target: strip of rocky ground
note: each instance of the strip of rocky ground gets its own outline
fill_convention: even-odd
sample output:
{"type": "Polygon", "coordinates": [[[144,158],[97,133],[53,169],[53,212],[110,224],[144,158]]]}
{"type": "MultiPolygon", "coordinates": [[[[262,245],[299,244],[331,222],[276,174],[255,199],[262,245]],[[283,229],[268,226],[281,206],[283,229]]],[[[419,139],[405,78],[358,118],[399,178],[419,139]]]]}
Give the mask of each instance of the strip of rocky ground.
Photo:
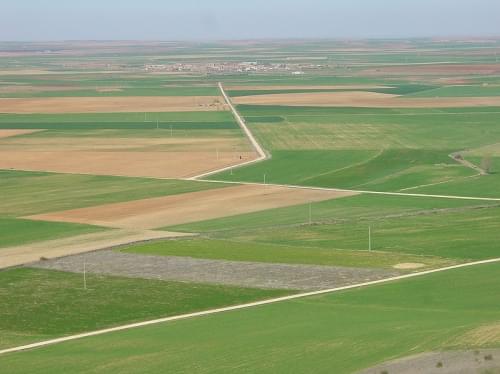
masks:
{"type": "Polygon", "coordinates": [[[104,250],[33,263],[32,267],[55,270],[79,273],[83,272],[84,262],[88,273],[138,278],[216,284],[273,289],[316,290],[338,287],[400,275],[402,271],[394,270],[305,265],[295,265],[198,259],[187,257],[165,256],[158,256],[124,253],[114,250],[104,250]]]}

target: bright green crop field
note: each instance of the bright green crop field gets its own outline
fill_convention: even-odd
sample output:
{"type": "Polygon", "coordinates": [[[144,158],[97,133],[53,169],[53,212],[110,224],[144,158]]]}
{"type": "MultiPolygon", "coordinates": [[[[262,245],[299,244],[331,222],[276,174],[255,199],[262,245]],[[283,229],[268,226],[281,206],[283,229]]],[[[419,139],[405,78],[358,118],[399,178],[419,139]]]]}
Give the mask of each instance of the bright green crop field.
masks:
{"type": "Polygon", "coordinates": [[[31,129],[76,130],[100,130],[117,129],[146,130],[150,129],[197,130],[239,129],[231,114],[223,111],[219,112],[213,112],[187,112],[143,113],[112,113],[54,114],[0,114],[0,129],[31,129]]]}
{"type": "Polygon", "coordinates": [[[212,285],[195,284],[87,274],[87,291],[83,287],[83,277],[77,274],[46,270],[20,268],[0,272],[0,296],[2,300],[0,311],[0,348],[4,348],[51,338],[144,320],[158,318],[268,298],[276,297],[290,293],[290,291],[268,290],[212,285]]]}
{"type": "Polygon", "coordinates": [[[434,267],[445,266],[455,261],[434,256],[412,255],[401,253],[359,250],[339,250],[332,246],[315,246],[309,242],[292,242],[303,230],[288,228],[277,231],[273,241],[269,232],[260,231],[253,236],[251,240],[247,235],[244,240],[236,235],[230,239],[201,239],[168,241],[134,245],[124,249],[123,252],[164,256],[179,256],[206,259],[259,262],[335,266],[378,268],[386,268],[390,269],[394,266],[401,263],[420,263],[428,267],[434,267]],[[289,244],[282,244],[278,235],[283,235],[286,230],[290,235],[289,244]]]}
{"type": "Polygon", "coordinates": [[[177,231],[208,233],[220,233],[229,236],[234,232],[244,232],[250,230],[265,228],[296,227],[309,224],[309,216],[313,224],[332,223],[338,223],[354,221],[369,222],[375,223],[380,220],[392,217],[397,218],[403,216],[413,216],[443,213],[449,211],[457,211],[486,206],[497,206],[498,202],[489,202],[470,200],[464,200],[402,196],[391,196],[363,194],[355,196],[287,207],[257,212],[168,227],[177,231]]]}
{"type": "Polygon", "coordinates": [[[39,221],[15,218],[0,218],[0,230],[1,234],[0,243],[0,251],[2,247],[8,247],[40,241],[52,239],[57,239],[82,234],[97,232],[105,229],[88,225],[66,223],[39,221]]]}
{"type": "Polygon", "coordinates": [[[463,348],[500,347],[498,337],[482,342],[474,339],[474,329],[490,325],[498,327],[500,301],[497,297],[499,264],[490,264],[464,269],[454,270],[413,279],[321,296],[311,297],[228,313],[141,328],[74,341],[25,352],[0,356],[0,363],[6,373],[44,372],[59,373],[89,373],[103,370],[124,373],[155,373],[166,370],[177,373],[210,373],[219,372],[278,373],[301,372],[328,373],[350,373],[395,358],[427,351],[463,348]]]}
{"type": "Polygon", "coordinates": [[[265,174],[267,182],[274,183],[380,191],[411,191],[434,186],[444,191],[448,184],[464,187],[454,189],[452,194],[472,196],[499,197],[498,192],[493,194],[495,176],[473,178],[477,172],[454,161],[449,155],[456,152],[463,152],[500,142],[500,128],[497,123],[499,108],[416,109],[321,108],[238,106],[264,147],[270,151],[272,158],[261,163],[213,176],[213,179],[224,180],[262,182],[265,174]]]}

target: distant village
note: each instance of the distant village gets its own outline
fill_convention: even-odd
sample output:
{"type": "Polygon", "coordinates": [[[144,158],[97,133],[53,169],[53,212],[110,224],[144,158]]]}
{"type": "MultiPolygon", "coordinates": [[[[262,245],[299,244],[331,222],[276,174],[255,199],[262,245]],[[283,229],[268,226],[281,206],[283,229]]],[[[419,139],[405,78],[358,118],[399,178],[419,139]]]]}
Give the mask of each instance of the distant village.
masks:
{"type": "Polygon", "coordinates": [[[147,72],[182,72],[193,73],[216,74],[226,74],[249,73],[255,72],[260,73],[270,72],[289,73],[293,75],[300,75],[304,74],[309,70],[316,70],[328,67],[324,65],[310,64],[267,63],[249,62],[219,62],[215,63],[185,63],[163,64],[145,64],[143,69],[147,72]]]}

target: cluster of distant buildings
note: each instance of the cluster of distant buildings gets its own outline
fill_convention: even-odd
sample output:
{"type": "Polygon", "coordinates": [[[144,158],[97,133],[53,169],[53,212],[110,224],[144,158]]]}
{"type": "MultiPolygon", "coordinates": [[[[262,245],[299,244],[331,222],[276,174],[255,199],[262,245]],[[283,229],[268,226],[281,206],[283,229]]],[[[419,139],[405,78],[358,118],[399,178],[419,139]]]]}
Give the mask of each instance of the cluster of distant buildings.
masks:
{"type": "Polygon", "coordinates": [[[259,73],[271,72],[288,73],[295,75],[301,75],[306,73],[304,71],[323,68],[325,66],[310,64],[298,64],[276,63],[241,62],[214,62],[206,63],[200,62],[198,63],[185,63],[163,64],[145,64],[143,69],[147,72],[181,72],[192,73],[215,74],[259,73]]]}

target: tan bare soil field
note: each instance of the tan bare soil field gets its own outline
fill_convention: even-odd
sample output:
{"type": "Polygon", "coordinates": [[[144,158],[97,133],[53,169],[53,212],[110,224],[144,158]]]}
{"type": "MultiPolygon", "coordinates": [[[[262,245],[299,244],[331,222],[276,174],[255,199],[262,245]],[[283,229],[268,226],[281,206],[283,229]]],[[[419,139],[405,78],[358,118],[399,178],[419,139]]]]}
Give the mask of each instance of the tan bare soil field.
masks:
{"type": "Polygon", "coordinates": [[[255,90],[286,90],[290,89],[295,90],[306,89],[304,90],[327,89],[335,89],[342,90],[357,89],[361,90],[366,89],[377,89],[390,88],[389,86],[373,85],[267,85],[249,86],[242,85],[238,86],[227,86],[226,89],[229,90],[246,90],[250,91],[255,90]]]}
{"type": "Polygon", "coordinates": [[[395,95],[371,92],[355,91],[350,92],[304,93],[274,94],[237,97],[233,99],[234,103],[239,104],[268,105],[302,106],[361,107],[400,108],[435,108],[458,107],[493,106],[500,106],[500,97],[452,97],[430,98],[405,98],[395,95]]]}
{"type": "MultiPolygon", "coordinates": [[[[8,70],[0,70],[0,75],[4,76],[13,75],[36,75],[57,74],[61,74],[61,72],[58,72],[40,69],[10,69],[8,70]]],[[[11,57],[24,56],[23,52],[18,53],[14,52],[13,53],[7,52],[0,52],[0,57],[11,57]]]]}
{"type": "Polygon", "coordinates": [[[164,96],[160,97],[73,97],[51,98],[0,98],[0,113],[93,113],[116,112],[143,112],[204,111],[211,110],[215,111],[228,110],[222,97],[215,96],[164,96]]]}
{"type": "Polygon", "coordinates": [[[20,85],[7,85],[9,86],[0,87],[0,93],[4,94],[17,93],[26,93],[45,92],[66,91],[70,91],[79,90],[82,88],[77,86],[42,86],[20,85]]]}
{"type": "Polygon", "coordinates": [[[420,268],[425,267],[425,264],[419,263],[401,263],[394,265],[393,268],[403,270],[407,270],[416,269],[420,268]]]}
{"type": "Polygon", "coordinates": [[[3,138],[13,137],[18,135],[22,135],[29,134],[36,132],[43,131],[38,129],[34,130],[28,129],[0,129],[0,139],[3,138]]]}
{"type": "Polygon", "coordinates": [[[191,177],[202,173],[248,161],[257,157],[246,138],[238,136],[170,137],[170,132],[166,130],[153,130],[142,137],[110,136],[90,136],[79,137],[63,136],[53,137],[47,136],[1,137],[33,132],[33,130],[0,130],[0,168],[40,171],[104,175],[115,175],[140,177],[175,178],[191,177]],[[162,138],[163,133],[169,134],[162,138]]]}
{"type": "Polygon", "coordinates": [[[120,92],[124,90],[122,88],[118,88],[114,87],[116,88],[97,88],[96,92],[120,92]]]}
{"type": "Polygon", "coordinates": [[[38,215],[27,217],[31,219],[94,224],[107,227],[149,229],[169,226],[259,211],[269,209],[337,198],[354,195],[354,192],[328,191],[257,185],[239,185],[220,189],[126,202],[38,215]]]}
{"type": "Polygon", "coordinates": [[[125,176],[136,177],[172,178],[188,178],[206,172],[233,165],[256,158],[258,156],[253,152],[219,152],[219,159],[217,159],[215,150],[211,152],[140,152],[78,151],[0,151],[0,169],[13,169],[33,171],[44,171],[66,173],[125,176]]]}

